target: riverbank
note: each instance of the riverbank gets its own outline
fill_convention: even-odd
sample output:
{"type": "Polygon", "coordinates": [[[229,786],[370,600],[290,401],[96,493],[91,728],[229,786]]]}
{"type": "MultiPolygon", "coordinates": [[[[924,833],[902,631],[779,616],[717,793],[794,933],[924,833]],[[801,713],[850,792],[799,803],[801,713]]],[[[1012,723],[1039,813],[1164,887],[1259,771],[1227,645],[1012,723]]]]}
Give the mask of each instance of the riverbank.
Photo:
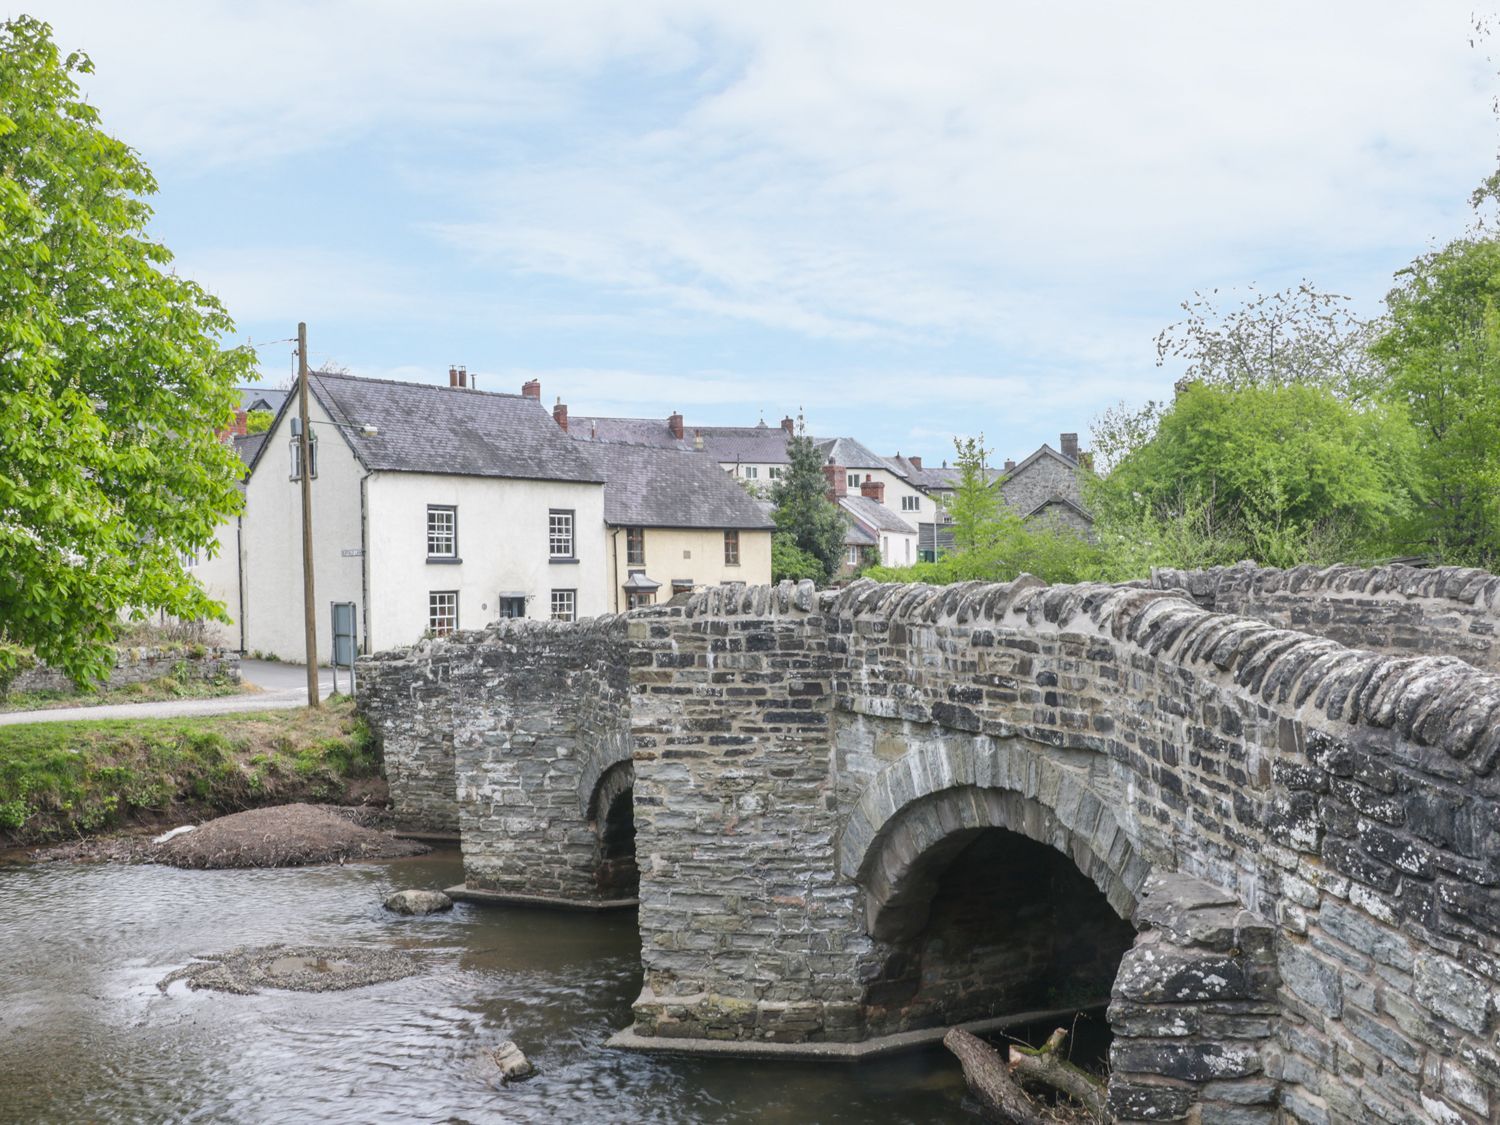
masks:
{"type": "Polygon", "coordinates": [[[0,727],[0,846],[27,846],[136,826],[175,824],[257,807],[298,802],[384,805],[385,791],[377,755],[348,698],[330,699],[322,708],[161,719],[79,720],[0,727]]]}

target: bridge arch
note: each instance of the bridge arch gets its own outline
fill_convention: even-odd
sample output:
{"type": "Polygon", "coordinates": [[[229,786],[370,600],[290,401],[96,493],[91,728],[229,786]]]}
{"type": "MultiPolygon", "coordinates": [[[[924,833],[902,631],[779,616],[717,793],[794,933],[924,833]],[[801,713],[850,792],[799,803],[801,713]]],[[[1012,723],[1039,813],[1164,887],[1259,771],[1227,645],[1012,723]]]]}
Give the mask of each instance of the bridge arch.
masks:
{"type": "Polygon", "coordinates": [[[864,889],[867,932],[877,939],[921,925],[926,909],[919,873],[945,856],[944,839],[987,828],[1002,828],[1062,852],[1096,885],[1118,916],[1129,920],[1153,868],[1111,812],[1106,801],[1090,789],[1081,771],[1041,757],[1022,739],[998,739],[958,734],[914,748],[874,777],[854,807],[839,842],[840,872],[864,889]]]}
{"type": "Polygon", "coordinates": [[[633,761],[627,759],[616,762],[603,771],[594,788],[586,813],[589,826],[594,835],[594,876],[598,893],[606,899],[634,898],[638,892],[639,877],[635,854],[634,796],[635,776],[633,761]]]}

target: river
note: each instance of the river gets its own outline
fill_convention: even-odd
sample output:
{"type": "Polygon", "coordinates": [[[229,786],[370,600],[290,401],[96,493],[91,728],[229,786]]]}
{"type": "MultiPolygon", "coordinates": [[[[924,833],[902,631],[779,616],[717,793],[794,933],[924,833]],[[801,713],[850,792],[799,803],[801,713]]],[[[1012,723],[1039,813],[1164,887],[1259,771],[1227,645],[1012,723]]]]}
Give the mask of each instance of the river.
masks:
{"type": "Polygon", "coordinates": [[[292,869],[204,872],[156,866],[25,864],[0,866],[0,1122],[538,1122],[727,1123],[973,1123],[956,1062],[940,1048],[859,1065],[760,1062],[639,1055],[606,1049],[605,1038],[630,1022],[630,1005],[640,989],[638,939],[633,912],[598,915],[459,904],[450,914],[398,919],[380,906],[388,892],[408,887],[440,888],[462,880],[456,851],[386,863],[292,869]],[[339,993],[268,992],[248,997],[156,985],[198,955],[270,944],[374,944],[422,951],[425,971],[411,978],[339,993]],[[512,1038],[540,1069],[532,1080],[500,1088],[487,1052],[512,1038]]]}

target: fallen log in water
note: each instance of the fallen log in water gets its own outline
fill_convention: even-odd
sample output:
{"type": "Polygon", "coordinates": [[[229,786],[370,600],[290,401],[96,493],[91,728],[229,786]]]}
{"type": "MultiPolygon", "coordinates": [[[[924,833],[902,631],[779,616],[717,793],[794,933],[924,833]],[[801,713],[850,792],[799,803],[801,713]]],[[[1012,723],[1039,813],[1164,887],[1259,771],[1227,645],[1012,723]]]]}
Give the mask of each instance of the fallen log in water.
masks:
{"type": "Polygon", "coordinates": [[[1098,1078],[1061,1057],[1060,1050],[1069,1032],[1060,1028],[1056,1029],[1041,1048],[1034,1049],[1012,1045],[1009,1051],[1009,1067],[1012,1077],[1025,1084],[1040,1084],[1059,1091],[1078,1101],[1090,1114],[1101,1120],[1105,1118],[1107,1096],[1106,1085],[1098,1078]]]}
{"type": "Polygon", "coordinates": [[[959,1059],[969,1089],[979,1101],[987,1116],[1001,1125],[1045,1125],[1032,1102],[1013,1080],[1008,1067],[998,1052],[969,1032],[960,1028],[951,1028],[944,1037],[943,1044],[959,1059]]]}

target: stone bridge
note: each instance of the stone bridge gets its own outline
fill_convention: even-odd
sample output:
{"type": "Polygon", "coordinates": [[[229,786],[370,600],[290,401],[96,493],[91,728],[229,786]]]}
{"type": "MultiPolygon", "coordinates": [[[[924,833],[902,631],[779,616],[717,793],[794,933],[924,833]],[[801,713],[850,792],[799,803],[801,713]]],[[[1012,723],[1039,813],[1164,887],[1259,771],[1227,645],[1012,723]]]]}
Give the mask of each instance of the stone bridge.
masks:
{"type": "Polygon", "coordinates": [[[1046,586],[1028,577],[1006,585],[717,588],[678,604],[568,625],[511,622],[362,661],[361,707],[382,741],[394,799],[408,815],[461,832],[467,894],[593,908],[637,904],[645,982],[621,1046],[858,1057],[934,1036],[954,1022],[983,1026],[1108,1003],[1111,1111],[1124,1121],[1500,1121],[1500,1053],[1495,991],[1500,972],[1500,679],[1493,674],[1500,581],[1480,571],[1232,568],[1125,586],[1046,586]]]}

